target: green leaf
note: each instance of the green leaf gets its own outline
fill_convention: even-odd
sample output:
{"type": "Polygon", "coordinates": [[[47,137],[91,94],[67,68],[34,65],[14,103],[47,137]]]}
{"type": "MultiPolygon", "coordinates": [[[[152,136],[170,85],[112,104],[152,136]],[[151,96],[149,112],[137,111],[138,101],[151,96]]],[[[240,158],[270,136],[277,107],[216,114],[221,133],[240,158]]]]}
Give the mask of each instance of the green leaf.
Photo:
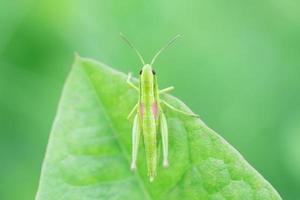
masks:
{"type": "MultiPolygon", "coordinates": [[[[96,61],[77,57],[75,63],[65,84],[57,113],[51,133],[43,166],[36,200],[120,200],[180,199],[223,200],[276,200],[281,198],[268,182],[247,163],[239,153],[222,138],[204,124],[200,119],[181,115],[165,108],[169,129],[169,135],[170,167],[166,169],[162,168],[161,158],[160,158],[157,176],[153,183],[148,182],[143,145],[140,145],[138,161],[138,171],[130,172],[131,130],[132,122],[126,120],[126,116],[137,101],[138,96],[137,92],[130,89],[126,83],[126,75],[116,71],[96,61]]],[[[184,103],[169,95],[162,95],[163,99],[178,108],[191,112],[184,103]]]]}

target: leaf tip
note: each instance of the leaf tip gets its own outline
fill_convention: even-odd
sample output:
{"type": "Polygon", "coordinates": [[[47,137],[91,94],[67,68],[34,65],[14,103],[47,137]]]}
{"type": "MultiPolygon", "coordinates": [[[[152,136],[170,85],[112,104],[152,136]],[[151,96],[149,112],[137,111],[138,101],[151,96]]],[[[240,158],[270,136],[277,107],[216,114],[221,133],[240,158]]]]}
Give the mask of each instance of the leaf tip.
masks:
{"type": "Polygon", "coordinates": [[[78,65],[80,65],[81,61],[82,63],[82,58],[79,54],[79,53],[75,51],[74,53],[74,57],[73,66],[74,67],[78,65]]]}
{"type": "Polygon", "coordinates": [[[75,61],[79,60],[80,58],[80,57],[79,53],[75,51],[74,53],[75,61]]]}

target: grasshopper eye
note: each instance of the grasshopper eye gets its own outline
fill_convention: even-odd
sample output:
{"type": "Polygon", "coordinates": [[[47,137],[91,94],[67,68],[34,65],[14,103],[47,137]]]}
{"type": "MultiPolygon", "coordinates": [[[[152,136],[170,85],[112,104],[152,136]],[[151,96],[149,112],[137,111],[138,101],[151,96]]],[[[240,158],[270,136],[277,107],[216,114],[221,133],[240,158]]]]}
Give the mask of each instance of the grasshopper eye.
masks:
{"type": "Polygon", "coordinates": [[[152,74],[155,75],[156,75],[156,74],[155,70],[152,70],[152,74]]]}
{"type": "Polygon", "coordinates": [[[139,72],[140,76],[142,73],[142,68],[139,72]]]}

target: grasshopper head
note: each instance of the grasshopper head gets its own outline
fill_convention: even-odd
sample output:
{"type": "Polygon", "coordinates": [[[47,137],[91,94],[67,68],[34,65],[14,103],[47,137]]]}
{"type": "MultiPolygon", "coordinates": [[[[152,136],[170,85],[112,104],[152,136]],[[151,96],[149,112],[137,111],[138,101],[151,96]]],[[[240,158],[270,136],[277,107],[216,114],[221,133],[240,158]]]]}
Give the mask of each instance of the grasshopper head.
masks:
{"type": "Polygon", "coordinates": [[[156,74],[154,70],[151,65],[147,64],[145,64],[141,70],[139,71],[141,72],[139,72],[141,76],[143,75],[152,76],[150,75],[155,75],[156,74]]]}
{"type": "Polygon", "coordinates": [[[140,78],[144,83],[144,81],[147,82],[152,82],[154,79],[155,72],[152,67],[151,65],[147,64],[146,63],[140,71],[140,78]]]}

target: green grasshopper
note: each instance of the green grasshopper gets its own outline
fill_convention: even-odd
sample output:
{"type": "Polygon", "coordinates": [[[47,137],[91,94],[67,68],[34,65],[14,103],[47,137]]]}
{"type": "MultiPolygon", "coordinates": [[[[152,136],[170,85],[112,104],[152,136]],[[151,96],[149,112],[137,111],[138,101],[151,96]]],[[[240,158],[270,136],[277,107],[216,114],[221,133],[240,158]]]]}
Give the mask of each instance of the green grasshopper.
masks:
{"type": "Polygon", "coordinates": [[[160,132],[161,134],[163,157],[163,167],[169,167],[168,156],[168,127],[166,117],[163,111],[161,104],[163,104],[167,107],[182,114],[195,117],[199,117],[197,115],[180,110],[171,105],[165,101],[160,99],[160,94],[166,93],[174,89],[173,86],[160,90],[159,90],[155,71],[153,70],[152,66],[158,56],[163,51],[173,43],[181,35],[177,35],[158,51],[153,58],[150,64],[146,64],[143,58],[139,52],[129,41],[124,35],[120,34],[125,41],[137,54],[143,65],[142,69],[140,70],[139,87],[131,82],[131,73],[128,73],[127,84],[139,93],[139,100],[127,117],[129,120],[133,114],[136,113],[134,118],[132,132],[132,153],[131,170],[136,170],[136,165],[140,135],[142,134],[144,141],[148,174],[150,182],[152,182],[156,176],[157,166],[157,133],[160,132]]]}

